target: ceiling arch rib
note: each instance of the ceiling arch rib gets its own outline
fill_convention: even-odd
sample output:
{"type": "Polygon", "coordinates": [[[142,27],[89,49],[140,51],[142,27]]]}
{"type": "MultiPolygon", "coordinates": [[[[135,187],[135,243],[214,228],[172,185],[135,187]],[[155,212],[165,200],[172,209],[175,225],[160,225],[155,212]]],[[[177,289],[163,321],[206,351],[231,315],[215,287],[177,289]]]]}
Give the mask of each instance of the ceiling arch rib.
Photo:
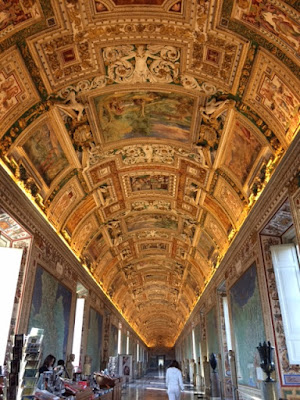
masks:
{"type": "Polygon", "coordinates": [[[289,4],[265,0],[256,9],[250,0],[242,8],[239,2],[153,0],[59,0],[56,5],[40,0],[27,2],[19,0],[19,11],[25,15],[20,19],[13,13],[0,28],[0,82],[4,95],[0,100],[0,153],[2,161],[45,214],[49,221],[75,252],[106,294],[150,346],[172,346],[189,315],[246,217],[299,129],[299,67],[295,57],[299,44],[292,32],[298,29],[296,12],[289,4]],[[275,19],[264,19],[270,4],[292,29],[282,32],[275,19]],[[251,19],[255,9],[255,22],[251,19]]]}

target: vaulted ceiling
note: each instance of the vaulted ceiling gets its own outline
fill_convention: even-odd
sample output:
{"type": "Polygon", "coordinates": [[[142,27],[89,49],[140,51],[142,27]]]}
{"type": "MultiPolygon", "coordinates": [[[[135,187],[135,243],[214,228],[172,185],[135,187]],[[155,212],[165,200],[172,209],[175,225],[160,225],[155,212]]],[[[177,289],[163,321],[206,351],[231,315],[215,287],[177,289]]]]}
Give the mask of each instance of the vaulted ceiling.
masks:
{"type": "Polygon", "coordinates": [[[290,0],[284,3],[276,0],[189,0],[3,0],[0,5],[0,145],[1,161],[41,210],[122,313],[149,346],[172,346],[189,315],[247,216],[299,129],[299,51],[300,47],[299,2],[290,0]]]}

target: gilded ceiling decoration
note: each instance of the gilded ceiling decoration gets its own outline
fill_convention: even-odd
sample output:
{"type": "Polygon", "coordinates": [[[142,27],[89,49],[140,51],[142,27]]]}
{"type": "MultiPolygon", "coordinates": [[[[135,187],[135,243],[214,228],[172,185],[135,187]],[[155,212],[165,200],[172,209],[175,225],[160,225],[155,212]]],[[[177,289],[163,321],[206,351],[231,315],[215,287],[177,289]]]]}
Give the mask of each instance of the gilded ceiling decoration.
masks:
{"type": "Polygon", "coordinates": [[[13,0],[0,5],[0,147],[1,163],[44,213],[48,220],[132,326],[149,346],[172,346],[235,236],[299,129],[299,36],[299,12],[294,1],[282,2],[275,0],[174,1],[170,0],[13,0]]]}

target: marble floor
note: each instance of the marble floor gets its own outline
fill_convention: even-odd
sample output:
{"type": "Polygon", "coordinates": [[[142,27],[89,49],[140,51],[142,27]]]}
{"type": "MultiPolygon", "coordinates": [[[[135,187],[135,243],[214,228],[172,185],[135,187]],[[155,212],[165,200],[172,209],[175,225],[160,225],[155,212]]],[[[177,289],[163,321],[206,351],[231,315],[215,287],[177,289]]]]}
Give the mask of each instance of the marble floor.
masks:
{"type": "MultiPolygon", "coordinates": [[[[122,400],[168,400],[168,396],[166,392],[165,377],[165,373],[162,371],[155,371],[157,372],[150,373],[132,383],[126,384],[122,391],[122,400]]],[[[197,393],[190,384],[184,384],[185,389],[181,396],[181,400],[188,400],[193,399],[202,398],[204,397],[198,397],[197,393]]]]}

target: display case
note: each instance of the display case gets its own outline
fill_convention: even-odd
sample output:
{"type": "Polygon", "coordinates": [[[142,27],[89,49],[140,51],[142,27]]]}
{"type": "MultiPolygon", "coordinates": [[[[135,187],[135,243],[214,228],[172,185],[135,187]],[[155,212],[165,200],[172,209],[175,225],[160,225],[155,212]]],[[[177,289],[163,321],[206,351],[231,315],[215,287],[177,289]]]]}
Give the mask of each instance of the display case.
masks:
{"type": "Polygon", "coordinates": [[[114,356],[116,357],[109,357],[108,370],[110,376],[112,377],[117,376],[119,371],[118,360],[118,356],[114,356]]]}
{"type": "Polygon", "coordinates": [[[43,336],[44,331],[42,329],[32,328],[30,333],[25,339],[20,366],[17,394],[17,400],[27,400],[34,397],[33,396],[37,385],[39,368],[41,359],[41,355],[43,336]]]}

